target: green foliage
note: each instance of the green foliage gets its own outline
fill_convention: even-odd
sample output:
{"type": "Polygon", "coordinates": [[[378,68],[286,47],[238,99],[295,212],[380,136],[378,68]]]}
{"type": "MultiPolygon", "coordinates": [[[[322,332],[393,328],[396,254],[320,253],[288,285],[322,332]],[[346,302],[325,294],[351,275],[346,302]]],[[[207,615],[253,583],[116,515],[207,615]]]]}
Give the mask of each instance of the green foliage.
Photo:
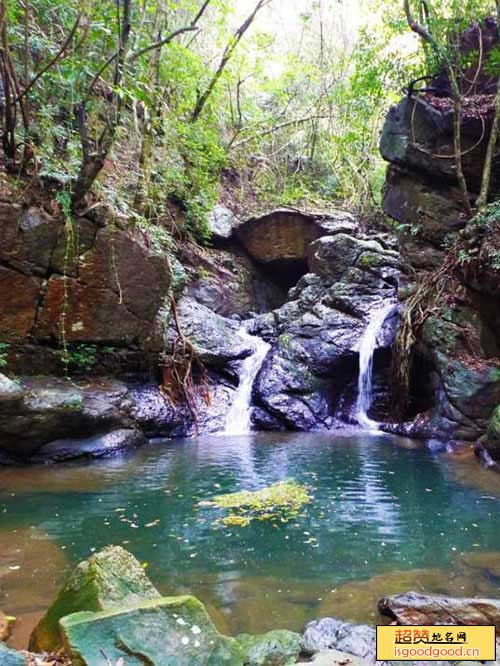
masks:
{"type": "Polygon", "coordinates": [[[7,356],[10,345],[9,344],[4,342],[0,342],[0,368],[2,368],[6,366],[8,361],[7,360],[7,356]]]}
{"type": "Polygon", "coordinates": [[[96,361],[97,349],[96,345],[81,343],[74,345],[69,345],[63,350],[61,352],[64,364],[78,371],[90,371],[94,366],[96,361]]]}
{"type": "Polygon", "coordinates": [[[210,500],[202,501],[199,506],[214,507],[231,511],[228,515],[219,520],[224,526],[247,526],[254,520],[287,522],[298,514],[301,508],[312,500],[305,487],[292,480],[287,480],[256,491],[244,491],[216,496],[210,500]]]}

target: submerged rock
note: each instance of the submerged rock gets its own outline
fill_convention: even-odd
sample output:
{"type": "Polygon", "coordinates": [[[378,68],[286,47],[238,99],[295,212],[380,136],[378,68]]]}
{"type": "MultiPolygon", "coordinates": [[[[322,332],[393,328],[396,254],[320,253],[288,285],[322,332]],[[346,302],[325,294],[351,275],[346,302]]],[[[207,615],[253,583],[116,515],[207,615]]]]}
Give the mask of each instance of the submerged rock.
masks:
{"type": "Polygon", "coordinates": [[[255,636],[248,634],[242,634],[236,637],[245,655],[244,660],[245,666],[288,666],[296,663],[301,650],[301,636],[297,633],[286,630],[275,630],[262,635],[255,636]]]}
{"type": "Polygon", "coordinates": [[[379,599],[378,607],[381,614],[389,617],[399,624],[408,625],[460,624],[467,625],[495,625],[500,634],[500,600],[491,599],[457,598],[434,595],[427,595],[415,592],[407,592],[407,593],[379,599]]]}
{"type": "Polygon", "coordinates": [[[199,600],[189,596],[181,596],[156,599],[97,613],[81,612],[66,616],[60,623],[66,647],[71,656],[74,666],[94,666],[102,661],[103,655],[114,665],[122,657],[128,666],[244,666],[243,652],[237,640],[220,635],[199,600]]]}
{"type": "Polygon", "coordinates": [[[117,607],[131,605],[142,601],[159,597],[159,593],[146,576],[139,562],[120,546],[109,546],[78,565],[59,594],[31,635],[30,649],[34,651],[50,651],[60,649],[63,643],[60,631],[59,621],[67,615],[81,611],[102,611],[117,607]]]}

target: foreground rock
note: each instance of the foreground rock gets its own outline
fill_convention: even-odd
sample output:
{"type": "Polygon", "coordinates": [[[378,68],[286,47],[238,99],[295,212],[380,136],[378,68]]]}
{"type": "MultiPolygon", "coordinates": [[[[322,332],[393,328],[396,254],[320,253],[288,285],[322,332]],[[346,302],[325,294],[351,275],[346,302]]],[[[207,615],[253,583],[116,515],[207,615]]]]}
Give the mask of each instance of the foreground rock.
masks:
{"type": "Polygon", "coordinates": [[[300,635],[290,631],[284,630],[275,630],[263,635],[257,636],[246,634],[239,635],[237,639],[243,650],[245,657],[245,666],[286,666],[296,663],[301,651],[301,639],[300,635]]]}
{"type": "Polygon", "coordinates": [[[103,611],[120,606],[132,605],[139,602],[160,597],[159,593],[148,579],[138,561],[120,546],[112,546],[104,549],[78,565],[57,598],[33,632],[30,641],[30,649],[34,651],[54,651],[63,647],[63,640],[60,631],[59,621],[65,616],[78,611],[103,611]]]}
{"type": "Polygon", "coordinates": [[[486,599],[467,599],[444,597],[436,595],[431,596],[415,592],[409,592],[404,594],[383,598],[378,603],[379,612],[400,624],[407,625],[459,624],[468,625],[495,625],[500,634],[500,600],[486,599]]]}
{"type": "Polygon", "coordinates": [[[284,630],[273,631],[260,636],[242,635],[235,639],[223,635],[218,632],[201,602],[191,596],[161,597],[146,576],[139,562],[120,547],[108,547],[78,565],[68,581],[31,636],[30,649],[36,651],[61,651],[72,660],[72,666],[96,666],[104,657],[115,665],[122,657],[128,666],[277,666],[286,666],[297,662],[301,649],[301,636],[293,632],[284,630]]]}
{"type": "Polygon", "coordinates": [[[311,654],[319,653],[333,649],[371,661],[375,661],[376,653],[376,642],[375,629],[367,625],[356,625],[347,623],[331,618],[325,618],[308,623],[304,631],[302,644],[304,652],[311,654]]]}
{"type": "Polygon", "coordinates": [[[138,604],[99,613],[82,612],[69,615],[60,621],[65,644],[75,666],[93,666],[101,661],[103,653],[113,665],[122,657],[128,666],[236,666],[243,663],[243,653],[237,641],[220,635],[200,602],[192,596],[182,596],[156,599],[138,604]]]}

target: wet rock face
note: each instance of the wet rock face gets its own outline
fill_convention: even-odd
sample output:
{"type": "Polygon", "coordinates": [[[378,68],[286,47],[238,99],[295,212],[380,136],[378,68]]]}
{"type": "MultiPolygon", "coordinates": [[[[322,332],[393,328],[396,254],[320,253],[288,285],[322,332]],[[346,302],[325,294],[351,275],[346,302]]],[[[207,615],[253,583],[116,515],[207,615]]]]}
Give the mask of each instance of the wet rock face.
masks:
{"type": "Polygon", "coordinates": [[[170,280],[166,261],[146,244],[142,236],[116,228],[98,228],[90,219],[78,218],[70,230],[63,219],[51,217],[39,208],[24,209],[16,204],[0,203],[0,217],[3,231],[0,243],[0,336],[3,341],[18,343],[33,342],[58,343],[63,334],[67,342],[83,342],[112,343],[125,346],[135,344],[144,349],[161,347],[161,337],[154,335],[154,321],[166,295],[170,280]]]}
{"type": "MultiPolygon", "coordinates": [[[[330,428],[334,421],[335,411],[346,385],[357,380],[359,341],[366,327],[371,311],[386,300],[395,299],[399,268],[397,252],[386,246],[383,239],[363,239],[341,233],[334,236],[325,236],[312,243],[309,249],[310,265],[316,272],[305,275],[289,293],[287,303],[273,312],[272,319],[267,316],[255,319],[254,330],[273,341],[274,345],[261,370],[254,386],[254,396],[258,405],[291,429],[310,430],[330,428]]],[[[394,318],[389,321],[379,340],[379,350],[391,345],[396,322],[394,318]]],[[[265,421],[260,411],[257,416],[260,422],[265,421]]]]}
{"type": "MultiPolygon", "coordinates": [[[[400,224],[399,237],[402,260],[411,267],[411,278],[404,282],[400,295],[405,298],[426,271],[435,271],[442,266],[450,245],[460,239],[461,247],[456,268],[420,332],[418,344],[414,350],[413,395],[425,393],[428,411],[417,415],[410,409],[407,423],[394,425],[389,430],[415,437],[475,442],[485,431],[492,412],[499,403],[500,385],[500,351],[498,343],[500,333],[499,300],[500,275],[496,267],[495,257],[500,256],[500,222],[490,213],[486,219],[467,222],[452,160],[442,157],[453,154],[453,112],[446,94],[445,78],[430,83],[434,88],[444,85],[439,98],[428,94],[404,98],[387,116],[380,143],[381,154],[389,163],[384,193],[384,207],[387,213],[400,224]]],[[[484,98],[476,109],[476,100],[466,98],[462,122],[464,172],[471,194],[478,193],[487,142],[480,140],[484,128],[478,114],[478,108],[488,131],[492,111],[490,103],[484,98]]],[[[494,159],[491,195],[497,196],[500,185],[499,161],[494,159]]],[[[483,71],[476,81],[479,96],[487,90],[488,78],[483,71]]]]}

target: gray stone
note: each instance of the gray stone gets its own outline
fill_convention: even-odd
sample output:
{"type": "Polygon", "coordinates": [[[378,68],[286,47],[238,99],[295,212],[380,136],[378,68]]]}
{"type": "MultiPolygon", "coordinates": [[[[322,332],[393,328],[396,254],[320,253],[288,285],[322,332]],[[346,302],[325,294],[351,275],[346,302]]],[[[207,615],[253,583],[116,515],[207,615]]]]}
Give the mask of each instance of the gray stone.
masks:
{"type": "Polygon", "coordinates": [[[134,449],[145,444],[147,440],[141,431],[134,429],[118,429],[107,433],[87,438],[77,439],[72,438],[56,440],[42,446],[30,460],[32,462],[59,462],[67,460],[82,458],[93,459],[112,456],[125,451],[134,449]]]}
{"type": "MultiPolygon", "coordinates": [[[[252,352],[251,347],[238,336],[239,322],[230,320],[215,313],[207,307],[198,303],[193,298],[183,298],[178,305],[178,315],[182,332],[193,345],[201,361],[212,367],[224,367],[229,362],[244,358],[252,352]]],[[[175,338],[177,333],[171,322],[166,337],[166,352],[169,353],[171,343],[175,338]]]]}
{"type": "Polygon", "coordinates": [[[208,218],[211,232],[215,239],[228,240],[231,236],[234,228],[237,224],[238,221],[233,211],[222,205],[216,205],[208,218]]]}
{"type": "Polygon", "coordinates": [[[373,662],[376,656],[376,640],[375,629],[367,625],[355,625],[331,618],[325,618],[308,623],[305,629],[302,640],[303,651],[307,653],[313,654],[334,648],[339,651],[348,653],[354,656],[363,658],[373,662]]]}

